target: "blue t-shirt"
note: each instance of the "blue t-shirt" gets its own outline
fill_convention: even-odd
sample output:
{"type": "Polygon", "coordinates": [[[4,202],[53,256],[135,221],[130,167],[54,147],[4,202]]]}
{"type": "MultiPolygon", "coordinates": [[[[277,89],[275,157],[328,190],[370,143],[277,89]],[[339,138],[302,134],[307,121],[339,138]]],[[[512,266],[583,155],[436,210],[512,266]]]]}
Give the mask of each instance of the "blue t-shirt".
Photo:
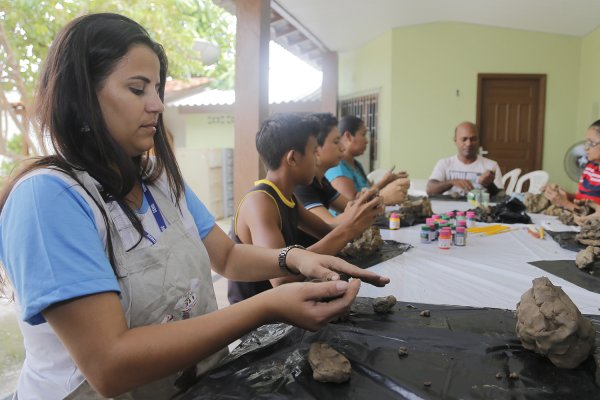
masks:
{"type": "MultiPolygon", "coordinates": [[[[63,174],[54,172],[36,174],[25,179],[13,189],[0,216],[0,257],[15,291],[22,313],[22,319],[33,325],[45,322],[41,312],[52,304],[81,296],[111,291],[120,292],[118,282],[105,251],[105,226],[96,205],[87,202],[79,186],[63,174]]],[[[214,226],[214,218],[186,184],[185,189],[185,202],[180,202],[183,218],[192,219],[201,238],[205,238],[214,226]]],[[[152,231],[154,236],[160,235],[160,230],[149,226],[148,222],[157,223],[151,218],[142,218],[144,229],[152,231]]],[[[145,214],[148,209],[146,198],[138,214],[145,214]]],[[[149,185],[150,190],[160,190],[156,185],[149,185]]],[[[141,246],[153,245],[142,240],[141,246]]]]}
{"type": "Polygon", "coordinates": [[[370,185],[366,176],[363,168],[361,164],[358,160],[355,160],[356,168],[353,168],[342,159],[337,166],[331,168],[326,171],[325,176],[331,183],[337,178],[341,176],[346,177],[352,180],[354,184],[356,192],[360,192],[364,188],[369,188],[370,185]]]}

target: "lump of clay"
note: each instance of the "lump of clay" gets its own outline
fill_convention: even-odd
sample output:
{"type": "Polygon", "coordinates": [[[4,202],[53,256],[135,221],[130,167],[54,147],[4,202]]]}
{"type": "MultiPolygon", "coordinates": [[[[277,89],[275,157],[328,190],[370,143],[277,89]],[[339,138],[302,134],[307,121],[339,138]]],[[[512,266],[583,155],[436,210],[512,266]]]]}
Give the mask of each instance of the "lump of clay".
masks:
{"type": "MultiPolygon", "coordinates": [[[[594,209],[589,204],[591,203],[587,200],[575,200],[576,207],[574,211],[569,210],[558,206],[552,205],[550,201],[544,196],[544,193],[534,194],[530,193],[526,193],[523,202],[526,206],[527,212],[534,213],[542,213],[546,215],[558,216],[559,221],[566,225],[576,225],[575,216],[584,217],[593,213],[594,209]]],[[[556,190],[559,189],[558,185],[554,184],[548,185],[556,190]]]]}
{"type": "Polygon", "coordinates": [[[561,213],[558,216],[559,221],[565,225],[569,225],[572,226],[576,225],[575,220],[575,215],[569,210],[567,210],[563,209],[561,213]]]}
{"type": "Polygon", "coordinates": [[[380,249],[383,245],[383,240],[382,240],[379,228],[372,226],[368,229],[364,231],[361,237],[347,244],[340,253],[342,256],[355,257],[364,257],[372,255],[380,249]]]}
{"type": "Polygon", "coordinates": [[[373,300],[373,308],[376,313],[380,314],[389,313],[395,305],[397,301],[393,294],[385,297],[378,297],[373,300]]]}
{"type": "Polygon", "coordinates": [[[351,365],[348,359],[327,344],[315,342],[311,344],[308,356],[308,360],[313,370],[313,379],[322,382],[342,383],[350,379],[351,373],[351,365]]]}
{"type": "Polygon", "coordinates": [[[575,260],[576,264],[580,269],[584,269],[593,264],[600,258],[600,247],[588,246],[586,249],[579,251],[577,255],[575,260]]]}
{"type": "Polygon", "coordinates": [[[406,347],[399,347],[398,352],[398,356],[400,357],[404,357],[408,356],[408,348],[406,347]]]}
{"type": "Polygon", "coordinates": [[[592,218],[585,221],[581,227],[580,232],[576,236],[576,240],[583,244],[590,246],[600,246],[600,218],[592,218]]]}
{"type": "Polygon", "coordinates": [[[431,202],[428,197],[423,197],[413,200],[407,200],[400,204],[400,208],[397,212],[399,213],[401,220],[410,221],[416,221],[423,220],[426,218],[431,217],[433,213],[432,209],[431,202]]]}
{"type": "Polygon", "coordinates": [[[575,220],[575,214],[570,210],[554,205],[552,205],[542,212],[541,214],[554,216],[558,217],[560,222],[566,225],[572,225],[572,226],[576,225],[575,220]]]}
{"type": "Polygon", "coordinates": [[[574,220],[575,224],[580,227],[584,225],[588,220],[600,219],[600,204],[592,203],[587,206],[594,210],[591,214],[584,215],[579,212],[580,208],[576,208],[575,213],[574,220]]]}
{"type": "Polygon", "coordinates": [[[517,319],[516,332],[524,347],[549,358],[554,365],[560,368],[575,368],[589,356],[593,349],[595,337],[595,330],[591,322],[582,316],[578,309],[560,287],[554,286],[547,277],[541,277],[533,280],[533,287],[523,294],[520,301],[517,305],[516,314],[517,319]]]}
{"type": "MultiPolygon", "coordinates": [[[[538,194],[526,193],[523,202],[528,212],[533,213],[542,213],[546,215],[558,216],[559,221],[566,225],[576,225],[575,217],[584,217],[594,213],[594,208],[590,206],[590,200],[575,200],[576,207],[574,211],[568,210],[562,207],[555,206],[545,197],[543,192],[538,194]]],[[[547,186],[550,187],[557,191],[560,189],[557,184],[551,184],[547,186]]]]}
{"type": "Polygon", "coordinates": [[[567,210],[561,207],[554,205],[550,205],[549,207],[542,212],[542,214],[547,215],[559,217],[567,210]]]}
{"type": "Polygon", "coordinates": [[[523,202],[527,208],[527,212],[534,213],[539,213],[547,209],[551,204],[549,200],[545,197],[543,193],[536,194],[530,193],[526,193],[523,202]]]}

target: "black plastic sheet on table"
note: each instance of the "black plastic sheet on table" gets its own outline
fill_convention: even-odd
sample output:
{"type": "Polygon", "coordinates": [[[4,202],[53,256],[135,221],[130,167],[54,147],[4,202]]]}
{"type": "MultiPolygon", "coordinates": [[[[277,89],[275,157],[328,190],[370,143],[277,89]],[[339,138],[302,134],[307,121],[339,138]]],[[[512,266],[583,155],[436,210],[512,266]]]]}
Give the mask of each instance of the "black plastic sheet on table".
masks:
{"type": "Polygon", "coordinates": [[[367,268],[388,260],[402,254],[412,248],[412,245],[391,240],[383,240],[383,244],[381,248],[371,255],[354,257],[344,256],[339,257],[361,268],[367,268]]]}
{"type": "Polygon", "coordinates": [[[588,246],[577,241],[576,236],[578,232],[569,231],[565,232],[557,232],[546,230],[547,234],[562,248],[572,251],[577,252],[586,248],[588,246]]]}
{"type": "Polygon", "coordinates": [[[510,199],[489,207],[487,209],[477,208],[475,210],[477,220],[482,222],[491,223],[496,222],[510,224],[520,223],[529,224],[532,222],[530,217],[526,212],[526,206],[518,198],[508,198],[510,199]]]}
{"type": "MultiPolygon", "coordinates": [[[[331,324],[315,333],[282,324],[265,326],[247,335],[219,368],[201,378],[180,400],[227,399],[364,399],[372,400],[393,399],[519,399],[562,400],[568,399],[589,400],[600,399],[600,390],[598,373],[593,355],[574,370],[558,369],[548,360],[530,351],[524,350],[514,332],[516,322],[512,311],[504,310],[415,304],[416,308],[408,308],[406,303],[398,303],[391,314],[374,315],[370,298],[358,298],[353,308],[357,309],[346,322],[331,324]],[[326,342],[348,358],[353,366],[350,381],[340,384],[316,382],[312,377],[312,370],[306,358],[309,347],[312,342],[326,342]],[[398,347],[408,347],[407,357],[398,357],[398,347]],[[429,318],[418,315],[425,308],[432,312],[429,318]],[[519,379],[509,379],[510,372],[518,373],[519,379]]],[[[592,320],[598,333],[600,317],[593,315],[592,320]]],[[[600,346],[600,333],[595,342],[600,346]]]]}
{"type": "Polygon", "coordinates": [[[596,262],[584,270],[579,269],[574,260],[551,260],[549,261],[542,261],[528,262],[532,265],[545,271],[561,278],[573,284],[585,289],[596,293],[600,293],[600,263],[596,262]]]}

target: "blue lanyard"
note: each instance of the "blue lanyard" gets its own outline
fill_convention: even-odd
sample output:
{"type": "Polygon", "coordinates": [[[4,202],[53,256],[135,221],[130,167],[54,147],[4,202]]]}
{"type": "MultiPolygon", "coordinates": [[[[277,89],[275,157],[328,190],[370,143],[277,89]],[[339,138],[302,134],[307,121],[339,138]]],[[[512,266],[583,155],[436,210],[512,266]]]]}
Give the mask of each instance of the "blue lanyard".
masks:
{"type": "MultiPolygon", "coordinates": [[[[159,228],[162,233],[167,227],[163,217],[157,204],[156,203],[152,194],[145,184],[141,182],[143,193],[147,201],[159,228]]],[[[156,244],[157,240],[151,234],[144,230],[144,235],[152,244],[156,244]]]]}

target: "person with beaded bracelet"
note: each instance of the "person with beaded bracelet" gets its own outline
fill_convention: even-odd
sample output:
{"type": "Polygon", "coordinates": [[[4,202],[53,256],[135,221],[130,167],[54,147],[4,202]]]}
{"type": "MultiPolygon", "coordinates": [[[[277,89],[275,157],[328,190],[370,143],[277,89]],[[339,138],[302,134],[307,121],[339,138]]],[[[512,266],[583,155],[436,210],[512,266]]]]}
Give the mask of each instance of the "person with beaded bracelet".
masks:
{"type": "Polygon", "coordinates": [[[99,399],[109,397],[150,400],[171,398],[220,362],[230,343],[265,323],[284,322],[314,331],[346,312],[358,292],[360,279],[384,286],[389,280],[335,258],[295,248],[271,249],[235,243],[220,229],[204,205],[183,180],[167,138],[162,118],[167,59],[164,49],[136,22],[119,14],[103,13],[80,16],[69,23],[52,42],[42,70],[36,96],[36,115],[42,132],[50,137],[54,153],[31,161],[5,185],[0,201],[0,261],[9,281],[3,283],[0,272],[0,289],[11,286],[27,353],[15,396],[18,400],[41,399],[99,399]],[[327,282],[288,284],[265,292],[230,307],[217,309],[210,269],[227,278],[252,281],[300,274],[327,282]],[[348,283],[340,280],[342,273],[358,278],[348,283]],[[327,303],[320,299],[336,297],[327,303]]]}

